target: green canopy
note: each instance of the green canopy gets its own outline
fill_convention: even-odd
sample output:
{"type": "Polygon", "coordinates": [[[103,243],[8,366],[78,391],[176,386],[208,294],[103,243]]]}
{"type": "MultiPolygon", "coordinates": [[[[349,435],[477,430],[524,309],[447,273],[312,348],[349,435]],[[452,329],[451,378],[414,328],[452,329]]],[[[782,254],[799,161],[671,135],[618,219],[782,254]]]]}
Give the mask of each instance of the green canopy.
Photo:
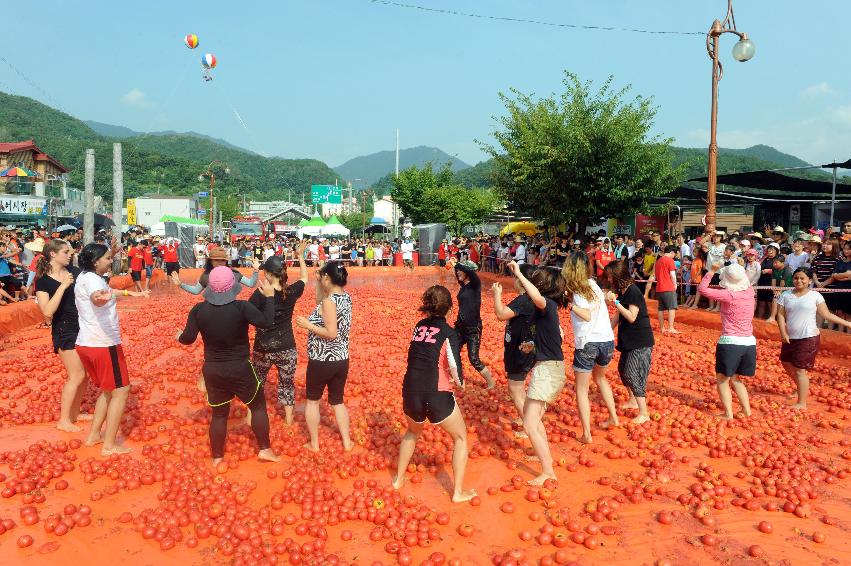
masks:
{"type": "Polygon", "coordinates": [[[174,222],[180,224],[189,224],[194,225],[207,226],[208,224],[206,221],[202,220],[169,215],[165,215],[160,218],[159,222],[174,222]]]}
{"type": "Polygon", "coordinates": [[[299,229],[301,227],[302,227],[307,224],[308,220],[306,219],[302,219],[298,224],[299,229]]]}
{"type": "Polygon", "coordinates": [[[304,227],[311,226],[322,227],[326,225],[326,223],[318,213],[315,213],[311,219],[302,226],[304,227]]]}

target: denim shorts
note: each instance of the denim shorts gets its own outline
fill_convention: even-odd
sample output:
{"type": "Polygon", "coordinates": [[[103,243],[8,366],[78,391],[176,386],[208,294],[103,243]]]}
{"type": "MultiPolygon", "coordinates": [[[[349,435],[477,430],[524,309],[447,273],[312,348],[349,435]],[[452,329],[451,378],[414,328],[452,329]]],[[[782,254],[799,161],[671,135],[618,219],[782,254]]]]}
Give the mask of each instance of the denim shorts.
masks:
{"type": "Polygon", "coordinates": [[[573,365],[575,371],[586,372],[592,371],[595,365],[602,367],[608,366],[612,359],[614,351],[614,341],[606,342],[589,342],[585,344],[584,348],[574,350],[573,365]]]}

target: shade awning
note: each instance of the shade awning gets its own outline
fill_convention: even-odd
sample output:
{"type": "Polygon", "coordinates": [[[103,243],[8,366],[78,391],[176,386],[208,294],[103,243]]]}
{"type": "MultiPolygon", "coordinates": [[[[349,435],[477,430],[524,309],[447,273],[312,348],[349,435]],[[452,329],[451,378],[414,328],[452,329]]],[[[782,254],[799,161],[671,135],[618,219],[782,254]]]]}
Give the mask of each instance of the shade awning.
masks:
{"type": "MultiPolygon", "coordinates": [[[[728,185],[788,193],[831,194],[832,188],[832,182],[793,177],[769,170],[747,172],[718,175],[716,180],[719,185],[728,185]]],[[[851,186],[843,183],[837,183],[836,188],[837,197],[841,194],[851,196],[851,186]]],[[[687,180],[691,182],[700,182],[705,183],[709,180],[706,176],[687,180]]]]}
{"type": "Polygon", "coordinates": [[[0,177],[39,177],[40,175],[36,172],[22,166],[12,166],[0,172],[0,177]]]}

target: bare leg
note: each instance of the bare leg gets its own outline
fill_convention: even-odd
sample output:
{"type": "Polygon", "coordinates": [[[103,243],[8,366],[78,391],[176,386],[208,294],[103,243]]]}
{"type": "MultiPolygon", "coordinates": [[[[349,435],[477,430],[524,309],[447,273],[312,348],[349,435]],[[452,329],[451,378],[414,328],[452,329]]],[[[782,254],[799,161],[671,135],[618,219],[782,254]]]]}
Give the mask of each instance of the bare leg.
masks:
{"type": "Polygon", "coordinates": [[[91,426],[90,432],[85,443],[88,446],[92,446],[103,442],[104,440],[101,430],[103,424],[106,419],[109,400],[106,392],[102,392],[96,402],[95,410],[91,426]]]}
{"type": "Polygon", "coordinates": [[[680,334],[674,327],[674,323],[676,314],[676,309],[668,310],[668,329],[670,333],[675,334],[680,334]]]}
{"type": "Polygon", "coordinates": [[[575,372],[575,388],[577,407],[582,428],[582,436],[578,439],[584,443],[591,443],[592,439],[591,433],[590,416],[590,406],[589,393],[591,372],[575,372]]]}
{"type": "Polygon", "coordinates": [[[508,380],[509,396],[522,419],[523,409],[526,397],[525,386],[525,381],[508,380]]]}
{"type": "Polygon", "coordinates": [[[731,420],[734,416],[732,406],[732,394],[730,388],[730,378],[719,373],[716,376],[716,385],[723,410],[723,414],[716,415],[721,418],[731,420]]]}
{"type": "Polygon", "coordinates": [[[806,409],[807,405],[806,401],[809,389],[809,382],[807,370],[797,368],[792,364],[788,362],[783,362],[784,368],[797,387],[797,402],[791,406],[797,409],[806,409]]]}
{"type": "Polygon", "coordinates": [[[407,420],[407,430],[400,443],[397,472],[392,482],[393,488],[397,490],[403,486],[405,481],[405,472],[414,452],[417,440],[422,432],[423,427],[423,423],[417,423],[406,416],[407,420]]]}
{"type": "Polygon", "coordinates": [[[350,436],[350,417],[346,406],[342,403],[336,405],[332,405],[339,430],[341,435],[343,445],[345,451],[352,451],[353,445],[350,436]]]}
{"type": "Polygon", "coordinates": [[[489,390],[495,386],[495,382],[489,369],[490,368],[484,367],[480,373],[486,382],[486,388],[489,390]]]}
{"type": "Polygon", "coordinates": [[[294,422],[294,406],[290,405],[284,405],[285,417],[285,421],[287,425],[292,425],[294,422]]]}
{"type": "Polygon", "coordinates": [[[646,397],[632,397],[635,399],[639,412],[638,416],[631,421],[636,424],[641,424],[649,420],[649,415],[646,402],[646,397]]]}
{"type": "Polygon", "coordinates": [[[751,412],[748,392],[745,383],[741,381],[738,377],[732,377],[731,380],[732,386],[739,400],[741,406],[746,417],[750,416],[751,412]]]}
{"type": "Polygon", "coordinates": [[[75,350],[60,350],[59,354],[68,374],[68,378],[62,389],[60,405],[60,418],[56,425],[58,429],[67,432],[79,432],[81,428],[74,424],[77,416],[84,391],[83,384],[87,374],[78,355],[75,350]]]}
{"type": "Polygon", "coordinates": [[[663,334],[667,332],[667,330],[664,321],[665,311],[664,311],[660,309],[662,308],[658,309],[658,314],[659,326],[660,330],[663,334]]]}
{"type": "Polygon", "coordinates": [[[611,387],[605,375],[606,368],[594,365],[593,375],[600,391],[601,395],[609,413],[609,420],[602,427],[606,429],[612,426],[616,427],[620,426],[616,411],[616,408],[611,387]]]}
{"type": "Polygon", "coordinates": [[[533,448],[542,466],[542,471],[540,475],[528,483],[531,485],[541,485],[548,479],[554,479],[556,478],[552,463],[552,458],[550,449],[546,435],[542,425],[542,419],[546,409],[546,404],[538,400],[527,398],[524,407],[524,427],[530,439],[533,448]]]}
{"type": "Polygon", "coordinates": [[[124,453],[132,451],[129,447],[123,447],[115,444],[121,419],[123,415],[127,399],[129,395],[130,387],[124,386],[109,393],[109,400],[106,418],[106,425],[104,437],[104,445],[102,449],[102,455],[108,455],[114,453],[124,453]]]}
{"type": "Polygon", "coordinates": [[[455,504],[468,501],[477,495],[475,490],[463,490],[463,483],[468,456],[467,449],[467,431],[463,416],[457,404],[450,416],[440,423],[441,428],[448,432],[453,439],[454,444],[453,449],[452,463],[454,480],[454,486],[452,500],[455,504]]]}
{"type": "Polygon", "coordinates": [[[319,441],[318,437],[320,420],[319,405],[319,401],[315,401],[307,400],[305,408],[305,419],[310,439],[309,443],[304,446],[314,452],[319,452],[319,441]]]}

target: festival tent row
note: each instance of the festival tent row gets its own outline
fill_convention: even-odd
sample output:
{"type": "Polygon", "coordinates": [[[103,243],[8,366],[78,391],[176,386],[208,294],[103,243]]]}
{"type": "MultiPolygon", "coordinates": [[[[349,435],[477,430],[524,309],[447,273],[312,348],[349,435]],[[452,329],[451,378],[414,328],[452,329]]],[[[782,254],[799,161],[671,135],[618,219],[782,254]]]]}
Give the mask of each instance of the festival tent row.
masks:
{"type": "Polygon", "coordinates": [[[332,215],[326,223],[318,214],[314,214],[310,220],[300,222],[299,227],[296,233],[299,238],[310,237],[319,237],[346,236],[350,235],[350,230],[343,225],[339,220],[336,215],[332,215]]]}

